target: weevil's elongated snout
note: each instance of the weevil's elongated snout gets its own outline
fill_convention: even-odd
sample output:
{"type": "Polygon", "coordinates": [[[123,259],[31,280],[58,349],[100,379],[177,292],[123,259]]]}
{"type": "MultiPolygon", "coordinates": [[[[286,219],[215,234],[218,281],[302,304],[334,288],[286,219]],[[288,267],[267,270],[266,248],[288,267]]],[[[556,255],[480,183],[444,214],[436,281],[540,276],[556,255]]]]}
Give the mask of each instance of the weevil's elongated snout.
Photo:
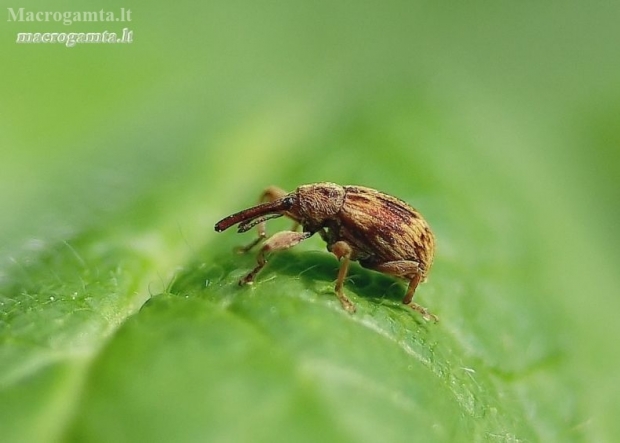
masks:
{"type": "Polygon", "coordinates": [[[275,201],[261,204],[233,214],[217,222],[215,226],[215,231],[221,232],[239,223],[239,232],[244,232],[250,229],[257,224],[268,219],[274,218],[285,215],[286,211],[292,207],[294,203],[294,198],[288,195],[275,201]]]}

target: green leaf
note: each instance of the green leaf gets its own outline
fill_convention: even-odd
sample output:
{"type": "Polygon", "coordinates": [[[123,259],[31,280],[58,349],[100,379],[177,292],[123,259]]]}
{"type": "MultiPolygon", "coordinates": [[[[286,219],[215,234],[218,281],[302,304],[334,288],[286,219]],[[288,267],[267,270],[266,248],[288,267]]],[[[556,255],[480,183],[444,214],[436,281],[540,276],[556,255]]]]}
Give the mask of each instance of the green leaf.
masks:
{"type": "MultiPolygon", "coordinates": [[[[615,336],[617,332],[617,257],[613,192],[619,157],[611,147],[620,134],[612,124],[619,105],[610,92],[617,78],[599,64],[618,69],[616,50],[604,30],[618,29],[610,11],[514,4],[455,6],[400,4],[329,5],[329,14],[320,5],[178,4],[174,11],[150,4],[134,12],[136,43],[131,47],[7,47],[9,81],[0,86],[7,109],[1,141],[10,148],[0,164],[0,369],[0,433],[2,442],[269,441],[573,442],[618,440],[615,336]],[[291,190],[300,184],[326,180],[374,187],[410,202],[429,220],[438,240],[437,256],[427,283],[419,287],[415,300],[441,318],[435,325],[401,304],[405,282],[353,265],[344,288],[359,310],[352,316],[342,309],[333,291],[339,264],[318,237],[272,257],[251,288],[237,283],[255,264],[255,254],[235,255],[233,247],[250,242],[255,233],[213,232],[216,220],[255,203],[262,189],[273,184],[291,190]],[[44,71],[34,51],[57,51],[44,71]],[[591,30],[577,42],[573,33],[576,23],[591,30]],[[592,145],[605,157],[590,159],[592,145]]],[[[269,233],[289,227],[285,219],[268,222],[269,233]]],[[[8,22],[11,33],[24,24],[8,22]]]]}

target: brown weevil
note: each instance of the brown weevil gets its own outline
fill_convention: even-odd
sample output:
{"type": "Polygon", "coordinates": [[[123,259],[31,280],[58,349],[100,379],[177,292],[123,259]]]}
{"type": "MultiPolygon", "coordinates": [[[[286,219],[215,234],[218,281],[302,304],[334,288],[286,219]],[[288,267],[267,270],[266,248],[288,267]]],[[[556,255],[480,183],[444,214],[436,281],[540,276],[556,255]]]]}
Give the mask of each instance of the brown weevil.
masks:
{"type": "Polygon", "coordinates": [[[239,250],[245,253],[266,238],[257,256],[257,266],[238,284],[251,284],[260,270],[265,266],[267,252],[287,249],[318,233],[327,244],[327,249],[335,255],[341,263],[335,286],[335,292],[343,307],[349,312],[355,312],[355,306],[343,292],[343,285],[351,259],[357,261],[365,268],[405,279],[410,281],[402,302],[422,314],[423,318],[437,321],[437,317],[411,300],[419,283],[425,280],[433,261],[435,245],[435,240],[428,224],[414,208],[397,198],[367,187],[355,186],[342,186],[332,183],[323,182],[299,186],[295,191],[288,193],[277,187],[269,187],[261,195],[260,204],[228,216],[215,224],[215,230],[221,232],[238,223],[239,234],[257,226],[259,238],[239,250]],[[292,230],[279,232],[268,238],[265,231],[265,220],[285,216],[296,222],[292,230]],[[303,232],[296,231],[300,225],[303,232]]]}

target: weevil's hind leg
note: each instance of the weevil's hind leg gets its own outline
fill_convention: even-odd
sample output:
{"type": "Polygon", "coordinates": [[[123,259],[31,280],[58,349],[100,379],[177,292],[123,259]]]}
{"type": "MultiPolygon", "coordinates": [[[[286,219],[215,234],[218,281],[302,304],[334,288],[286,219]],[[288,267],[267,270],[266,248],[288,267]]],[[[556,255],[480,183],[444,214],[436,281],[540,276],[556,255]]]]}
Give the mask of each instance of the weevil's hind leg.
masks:
{"type": "Polygon", "coordinates": [[[357,309],[351,300],[343,293],[343,287],[344,281],[348,272],[348,269],[352,252],[352,248],[344,241],[338,241],[331,246],[331,251],[338,259],[341,263],[335,287],[336,294],[344,309],[350,313],[354,313],[357,309]]]}
{"type": "Polygon", "coordinates": [[[409,284],[405,295],[403,299],[403,304],[405,304],[421,314],[426,320],[432,320],[435,322],[439,321],[438,317],[431,313],[425,308],[412,301],[417,285],[422,281],[422,273],[417,262],[406,260],[400,260],[380,264],[372,267],[372,269],[380,272],[409,280],[409,284]]]}
{"type": "MultiPolygon", "coordinates": [[[[261,193],[261,195],[259,199],[259,203],[263,203],[272,202],[281,198],[287,194],[287,192],[280,188],[275,186],[270,186],[261,193]]],[[[258,237],[252,242],[245,246],[238,247],[234,250],[238,253],[243,254],[248,252],[267,237],[266,232],[265,225],[264,221],[257,225],[257,229],[258,237]]],[[[297,224],[294,225],[293,231],[297,231],[297,224]]]]}
{"type": "Polygon", "coordinates": [[[287,249],[298,244],[302,241],[310,237],[312,234],[308,232],[281,231],[275,234],[266,241],[261,248],[258,254],[256,267],[247,275],[239,281],[239,285],[250,284],[254,281],[256,276],[266,264],[266,254],[270,252],[287,249]]]}
{"type": "Polygon", "coordinates": [[[409,283],[407,291],[403,300],[403,304],[405,304],[421,314],[426,320],[433,320],[435,323],[439,321],[438,317],[430,312],[424,307],[412,301],[415,291],[422,278],[420,274],[415,274],[411,279],[409,283]]]}

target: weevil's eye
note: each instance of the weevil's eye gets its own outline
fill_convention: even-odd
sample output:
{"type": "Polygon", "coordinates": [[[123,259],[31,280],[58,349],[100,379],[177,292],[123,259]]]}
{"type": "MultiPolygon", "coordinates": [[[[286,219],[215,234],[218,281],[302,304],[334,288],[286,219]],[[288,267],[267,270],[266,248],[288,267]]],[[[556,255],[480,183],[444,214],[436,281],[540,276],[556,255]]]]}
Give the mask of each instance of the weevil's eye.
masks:
{"type": "Polygon", "coordinates": [[[285,209],[289,209],[294,206],[295,202],[295,201],[294,197],[290,196],[285,196],[282,201],[285,208],[285,209]]]}

